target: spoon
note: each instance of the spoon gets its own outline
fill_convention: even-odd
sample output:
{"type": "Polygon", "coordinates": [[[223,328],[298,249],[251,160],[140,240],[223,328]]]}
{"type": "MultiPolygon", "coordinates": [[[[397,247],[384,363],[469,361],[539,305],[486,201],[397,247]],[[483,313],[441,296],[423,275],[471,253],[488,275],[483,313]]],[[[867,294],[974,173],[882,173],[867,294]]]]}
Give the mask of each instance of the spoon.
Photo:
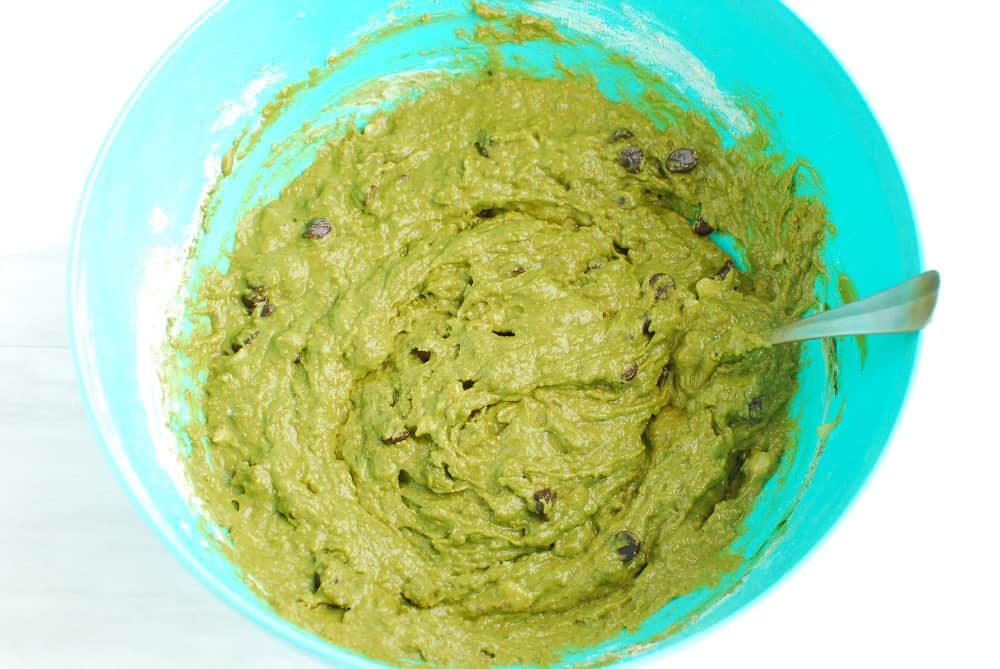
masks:
{"type": "Polygon", "coordinates": [[[770,343],[775,344],[820,338],[890,333],[912,332],[923,328],[929,321],[936,305],[941,278],[937,271],[928,271],[873,296],[844,305],[777,328],[770,336],[770,343]]]}

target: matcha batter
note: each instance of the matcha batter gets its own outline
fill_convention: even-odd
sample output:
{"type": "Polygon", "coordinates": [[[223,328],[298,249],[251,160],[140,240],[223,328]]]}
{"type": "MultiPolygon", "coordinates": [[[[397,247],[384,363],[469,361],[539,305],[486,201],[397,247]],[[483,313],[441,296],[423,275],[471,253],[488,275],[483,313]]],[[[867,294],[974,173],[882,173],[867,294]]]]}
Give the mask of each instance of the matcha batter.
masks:
{"type": "Polygon", "coordinates": [[[792,444],[788,403],[797,385],[798,347],[768,348],[767,329],[802,314],[812,303],[827,218],[820,203],[794,194],[797,169],[765,155],[761,136],[725,149],[706,119],[653,100],[662,128],[631,106],[611,102],[584,80],[543,80],[501,71],[453,80],[329,143],[306,172],[239,227],[229,271],[206,275],[187,311],[196,328],[177,345],[203,379],[204,398],[186,429],[194,446],[187,468],[208,515],[229,533],[231,558],[280,615],[341,645],[391,663],[419,660],[454,666],[549,662],[565,649],[584,647],[635,626],[672,599],[714,581],[742,559],[727,550],[761,488],[792,444]],[[723,232],[735,237],[744,257],[732,258],[714,242],[723,232]]]}

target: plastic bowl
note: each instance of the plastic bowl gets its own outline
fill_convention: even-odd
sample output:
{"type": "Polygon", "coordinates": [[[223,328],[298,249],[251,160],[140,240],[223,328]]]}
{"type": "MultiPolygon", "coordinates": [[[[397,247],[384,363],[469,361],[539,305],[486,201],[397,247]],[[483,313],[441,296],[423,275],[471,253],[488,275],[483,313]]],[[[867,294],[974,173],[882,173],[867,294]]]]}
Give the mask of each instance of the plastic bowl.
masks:
{"type": "MultiPolygon", "coordinates": [[[[331,120],[340,113],[344,94],[373,79],[456,66],[454,46],[465,56],[483,47],[456,38],[456,30],[476,21],[465,0],[347,3],[318,0],[245,0],[217,5],[180,39],[151,72],[118,118],[96,161],[82,197],[72,247],[69,280],[70,327],[78,373],[92,420],[111,462],[138,508],[178,559],[234,608],[300,647],[345,667],[382,666],[284,622],[253,594],[203,531],[197,505],[190,500],[176,453],[183,449],[167,426],[157,353],[166,325],[166,312],[183,289],[185,257],[200,218],[200,203],[217,176],[227,150],[284,84],[308,79],[309,71],[389,22],[433,15],[368,45],[294,100],[263,131],[257,150],[247,151],[215,194],[221,211],[197,247],[195,262],[216,262],[232,236],[236,215],[250,203],[273,194],[308,162],[322,131],[268,163],[266,157],[307,120],[331,120]]],[[[601,42],[657,72],[693,105],[715,113],[730,132],[751,121],[768,125],[777,148],[810,161],[822,179],[818,190],[838,230],[825,251],[833,279],[819,288],[836,304],[837,273],[848,272],[861,294],[875,292],[920,271],[918,240],[904,186],[885,139],[860,94],[830,53],[785,7],[774,1],[607,0],[587,3],[510,1],[506,8],[550,16],[568,35],[592,37],[557,47],[539,42],[503,46],[504,55],[544,70],[557,50],[564,63],[589,68],[612,95],[626,75],[608,60],[601,42]],[[773,113],[752,119],[732,103],[731,95],[753,97],[773,113]]],[[[915,334],[871,338],[865,359],[854,340],[840,341],[836,380],[820,343],[805,346],[801,386],[794,409],[800,424],[798,444],[761,495],[735,548],[746,555],[744,567],[715,588],[705,588],[669,603],[641,627],[597,647],[570,652],[561,663],[632,662],[641,655],[665,652],[731,615],[780,580],[823,538],[860,489],[885,447],[904,400],[919,340],[915,334]]],[[[354,111],[365,112],[364,97],[353,96],[354,111]]]]}

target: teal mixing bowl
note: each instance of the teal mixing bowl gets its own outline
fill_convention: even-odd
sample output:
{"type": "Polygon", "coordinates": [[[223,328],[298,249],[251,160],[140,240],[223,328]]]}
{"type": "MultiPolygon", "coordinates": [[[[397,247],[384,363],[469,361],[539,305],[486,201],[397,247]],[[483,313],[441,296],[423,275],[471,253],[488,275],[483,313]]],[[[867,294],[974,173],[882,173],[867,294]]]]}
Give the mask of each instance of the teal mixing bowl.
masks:
{"type": "MultiPolygon", "coordinates": [[[[170,414],[178,407],[160,379],[163,335],[187,276],[184,267],[223,262],[239,213],[274,194],[308,163],[331,123],[347,112],[364,116],[382,103],[364,96],[364,82],[398,81],[408,91],[430,72],[458,71],[485,54],[485,46],[458,37],[478,20],[465,0],[333,2],[327,0],[235,0],[216,5],[158,62],[116,121],[87,180],[73,237],[69,272],[69,319],[78,374],[94,426],[116,472],[144,516],[177,558],[225,601],[283,639],[343,666],[363,668],[381,666],[281,620],[255,596],[207,535],[179,462],[185,448],[167,425],[170,414]],[[308,80],[311,72],[364,35],[383,31],[350,57],[340,57],[336,68],[313,71],[313,84],[284,99],[286,104],[266,105],[285,85],[308,80]],[[210,191],[215,212],[211,227],[200,232],[201,206],[210,191]],[[239,151],[228,150],[247,131],[239,151]]],[[[574,41],[558,45],[545,42],[501,45],[503,56],[525,67],[552,71],[552,59],[594,72],[609,96],[636,89],[623,59],[608,59],[609,48],[662,76],[662,82],[693,106],[715,114],[723,133],[745,133],[753,124],[765,124],[776,147],[793,157],[803,157],[817,170],[816,192],[827,205],[837,230],[824,252],[832,276],[817,287],[831,305],[839,302],[837,287],[840,273],[848,273],[859,292],[872,294],[922,270],[916,229],[899,172],[880,129],[859,93],[827,49],[781,4],[772,0],[595,0],[589,3],[509,0],[507,9],[544,15],[574,41]],[[771,113],[752,115],[738,100],[755,99],[771,113]]],[[[792,411],[799,421],[798,446],[764,490],[734,548],[746,556],[743,567],[713,588],[703,588],[664,606],[642,626],[594,648],[575,650],[562,660],[568,666],[579,662],[616,661],[626,665],[652,653],[665,653],[744,607],[784,576],[819,543],[863,485],[884,449],[905,398],[919,340],[915,334],[870,339],[865,353],[854,340],[804,346],[801,388],[792,411]]]]}

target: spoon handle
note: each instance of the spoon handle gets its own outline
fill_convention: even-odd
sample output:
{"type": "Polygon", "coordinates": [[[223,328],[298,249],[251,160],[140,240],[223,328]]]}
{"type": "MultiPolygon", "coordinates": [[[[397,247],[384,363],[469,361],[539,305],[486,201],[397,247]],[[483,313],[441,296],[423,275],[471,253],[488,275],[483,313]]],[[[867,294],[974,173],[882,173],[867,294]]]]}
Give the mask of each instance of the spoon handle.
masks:
{"type": "Polygon", "coordinates": [[[937,271],[929,271],[875,295],[777,328],[770,336],[771,343],[775,344],[827,337],[908,332],[916,331],[924,327],[930,319],[937,301],[941,277],[937,271]]]}

